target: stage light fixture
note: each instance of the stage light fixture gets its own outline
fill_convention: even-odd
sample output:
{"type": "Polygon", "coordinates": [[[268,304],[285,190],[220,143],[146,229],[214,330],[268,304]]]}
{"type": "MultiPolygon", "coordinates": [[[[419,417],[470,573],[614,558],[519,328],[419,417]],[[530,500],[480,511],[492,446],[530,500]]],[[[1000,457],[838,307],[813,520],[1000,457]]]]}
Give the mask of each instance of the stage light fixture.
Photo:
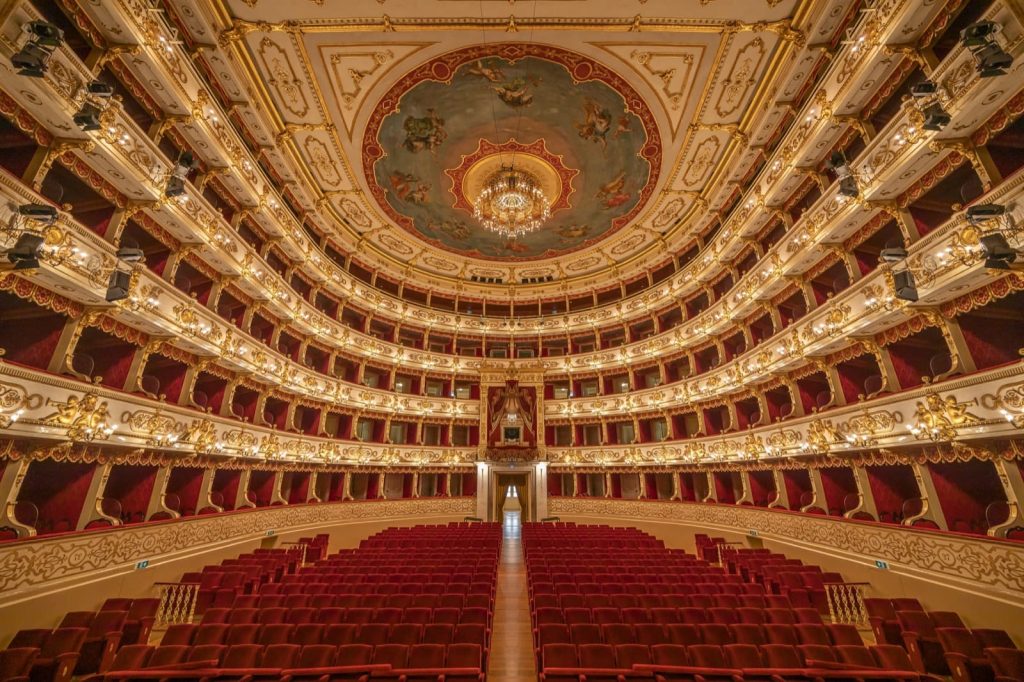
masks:
{"type": "Polygon", "coordinates": [[[52,225],[56,220],[58,216],[58,212],[55,206],[44,204],[30,203],[21,205],[18,208],[19,215],[28,219],[47,225],[52,225]]]}
{"type": "Polygon", "coordinates": [[[105,298],[107,302],[114,302],[128,298],[130,286],[130,271],[115,270],[111,275],[109,280],[105,298]]]}
{"type": "Polygon", "coordinates": [[[903,300],[911,302],[915,302],[919,299],[913,275],[910,270],[902,270],[893,273],[894,292],[897,299],[903,300]]]}
{"type": "Polygon", "coordinates": [[[46,72],[49,60],[54,50],[58,48],[63,42],[63,31],[55,25],[42,21],[32,21],[22,25],[22,31],[30,37],[11,58],[11,63],[17,70],[18,75],[38,78],[42,78],[46,72]]]}
{"type": "Polygon", "coordinates": [[[980,240],[983,251],[984,266],[989,269],[1010,270],[1012,264],[1017,258],[1017,252],[1009,244],[1005,236],[1000,233],[991,233],[981,237],[980,240]]]}
{"type": "Polygon", "coordinates": [[[44,236],[32,233],[23,233],[16,242],[13,248],[7,252],[7,258],[9,262],[13,264],[15,270],[37,269],[40,265],[39,259],[41,250],[44,243],[44,236]]]}
{"type": "Polygon", "coordinates": [[[969,224],[975,226],[1000,217],[1005,215],[1006,209],[1003,205],[991,203],[976,204],[967,208],[965,215],[969,224]]]}
{"type": "Polygon", "coordinates": [[[998,23],[991,21],[981,21],[967,26],[961,31],[960,38],[963,45],[971,52],[975,59],[980,78],[989,78],[1004,75],[1013,64],[1014,59],[996,40],[997,34],[1001,31],[1001,27],[998,23]]]}
{"type": "Polygon", "coordinates": [[[190,152],[183,152],[179,157],[168,179],[165,194],[168,198],[172,198],[180,196],[185,193],[185,181],[189,172],[194,168],[195,164],[194,155],[190,152]]]}
{"type": "Polygon", "coordinates": [[[888,247],[881,250],[879,257],[882,262],[891,263],[896,263],[905,260],[908,256],[908,252],[905,248],[899,247],[888,247]]]}
{"type": "Polygon", "coordinates": [[[940,103],[936,101],[925,107],[921,112],[924,117],[924,123],[922,127],[927,130],[939,132],[951,122],[951,116],[945,111],[940,103]]]}

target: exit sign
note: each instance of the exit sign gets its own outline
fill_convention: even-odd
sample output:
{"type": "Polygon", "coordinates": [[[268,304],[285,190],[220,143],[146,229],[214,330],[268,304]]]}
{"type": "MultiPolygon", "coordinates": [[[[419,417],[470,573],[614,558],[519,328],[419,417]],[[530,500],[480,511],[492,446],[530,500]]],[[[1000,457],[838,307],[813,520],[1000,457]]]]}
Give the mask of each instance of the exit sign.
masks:
{"type": "Polygon", "coordinates": [[[877,569],[885,570],[889,570],[889,565],[886,561],[882,560],[875,560],[875,565],[877,569]]]}
{"type": "Polygon", "coordinates": [[[274,536],[276,532],[275,530],[271,529],[270,529],[265,532],[266,537],[274,536]]]}
{"type": "Polygon", "coordinates": [[[758,531],[754,529],[750,529],[749,531],[748,529],[748,536],[752,537],[756,537],[760,536],[758,531]]]}
{"type": "Polygon", "coordinates": [[[142,570],[148,568],[150,561],[148,560],[139,560],[135,566],[136,570],[142,570]]]}

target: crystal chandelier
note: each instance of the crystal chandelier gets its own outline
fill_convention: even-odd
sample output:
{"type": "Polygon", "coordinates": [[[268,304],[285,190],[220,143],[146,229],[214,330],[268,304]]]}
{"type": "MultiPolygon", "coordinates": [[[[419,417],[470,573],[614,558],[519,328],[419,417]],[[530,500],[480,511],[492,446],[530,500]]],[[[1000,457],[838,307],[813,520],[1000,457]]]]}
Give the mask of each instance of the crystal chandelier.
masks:
{"type": "Polygon", "coordinates": [[[550,217],[550,203],[533,174],[507,166],[489,176],[474,202],[474,215],[484,227],[510,239],[516,239],[537,229],[550,217]]]}

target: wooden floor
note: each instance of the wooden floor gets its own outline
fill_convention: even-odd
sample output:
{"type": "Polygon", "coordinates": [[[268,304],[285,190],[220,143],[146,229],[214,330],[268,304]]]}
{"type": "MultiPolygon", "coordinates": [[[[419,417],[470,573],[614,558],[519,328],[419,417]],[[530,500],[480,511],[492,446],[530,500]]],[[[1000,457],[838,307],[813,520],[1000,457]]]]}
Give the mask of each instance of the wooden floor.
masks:
{"type": "Polygon", "coordinates": [[[524,560],[521,542],[521,529],[518,512],[506,512],[503,530],[503,545],[497,579],[497,586],[487,678],[488,682],[536,682],[537,676],[533,652],[532,633],[524,560]]]}

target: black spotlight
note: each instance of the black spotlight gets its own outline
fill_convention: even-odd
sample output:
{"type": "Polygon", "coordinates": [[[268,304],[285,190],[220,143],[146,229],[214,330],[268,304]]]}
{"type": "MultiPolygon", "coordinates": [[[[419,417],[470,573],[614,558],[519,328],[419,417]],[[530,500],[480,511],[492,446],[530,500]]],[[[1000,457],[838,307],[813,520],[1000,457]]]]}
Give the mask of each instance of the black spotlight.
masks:
{"type": "Polygon", "coordinates": [[[123,246],[117,250],[116,257],[123,262],[132,264],[140,262],[144,259],[145,255],[141,248],[130,246],[123,246]]]}
{"type": "Polygon", "coordinates": [[[55,25],[42,21],[32,21],[22,25],[22,30],[29,35],[29,40],[11,58],[11,63],[18,71],[18,75],[40,78],[45,74],[52,52],[63,43],[63,31],[55,25]]]}
{"type": "Polygon", "coordinates": [[[11,63],[17,70],[18,75],[38,78],[42,78],[46,71],[49,58],[51,53],[34,42],[28,42],[20,50],[11,57],[11,63]]]}
{"type": "Polygon", "coordinates": [[[969,48],[982,47],[991,42],[994,36],[999,30],[999,24],[992,21],[980,21],[963,28],[960,35],[961,40],[965,47],[969,48]]]}
{"type": "Polygon", "coordinates": [[[1000,25],[991,21],[983,21],[969,25],[962,30],[960,35],[961,41],[964,45],[974,56],[980,77],[986,78],[1004,75],[1012,65],[1014,60],[995,40],[997,34],[1000,30],[1000,25]]]}
{"type": "Polygon", "coordinates": [[[51,225],[56,221],[58,214],[56,207],[50,205],[30,203],[31,204],[24,204],[19,206],[18,211],[20,215],[27,218],[47,225],[51,225]]]}
{"type": "Polygon", "coordinates": [[[39,259],[40,251],[44,243],[44,239],[41,235],[29,233],[23,233],[18,239],[12,249],[7,252],[7,259],[13,264],[15,270],[25,270],[38,268],[40,264],[39,259]]]}
{"type": "Polygon", "coordinates": [[[998,44],[993,42],[979,49],[974,53],[978,64],[979,77],[984,78],[995,77],[1005,75],[1014,62],[1013,57],[1004,50],[998,44]]]}
{"type": "Polygon", "coordinates": [[[108,288],[106,292],[106,302],[114,302],[128,298],[130,285],[130,272],[118,270],[115,270],[111,275],[108,284],[108,288]]]}
{"type": "Polygon", "coordinates": [[[109,84],[100,80],[92,80],[86,86],[86,91],[88,95],[93,97],[107,99],[111,98],[114,93],[114,88],[109,84]]]}
{"type": "Polygon", "coordinates": [[[895,293],[897,299],[913,302],[918,301],[918,294],[912,273],[908,270],[902,270],[893,273],[893,277],[895,293]]]}
{"type": "Polygon", "coordinates": [[[851,175],[847,175],[840,178],[838,191],[840,195],[852,198],[858,197],[859,189],[855,178],[851,175]]]}
{"type": "Polygon", "coordinates": [[[966,219],[972,225],[976,226],[981,223],[1003,216],[1005,213],[1005,206],[998,204],[989,203],[985,204],[977,204],[969,207],[966,211],[966,219]]]}
{"type": "Polygon", "coordinates": [[[32,36],[31,40],[43,47],[51,51],[61,46],[63,42],[63,30],[51,23],[43,21],[30,21],[21,28],[32,36]]]}
{"type": "Polygon", "coordinates": [[[185,193],[184,179],[176,175],[172,175],[168,180],[165,190],[165,195],[169,198],[179,197],[185,193]]]}
{"type": "Polygon", "coordinates": [[[923,129],[933,131],[940,131],[951,122],[951,117],[943,108],[939,102],[933,102],[922,110],[922,114],[924,117],[923,129]]]}
{"type": "Polygon", "coordinates": [[[1000,233],[992,233],[979,238],[984,251],[984,266],[990,269],[1007,270],[1011,269],[1011,264],[1016,260],[1017,254],[1015,250],[1009,245],[1004,235],[1000,233]]]}
{"type": "Polygon", "coordinates": [[[910,87],[910,94],[916,98],[924,98],[934,96],[937,92],[937,85],[933,82],[929,80],[924,80],[910,87]]]}
{"type": "Polygon", "coordinates": [[[165,195],[169,198],[180,196],[185,193],[185,180],[189,172],[194,168],[195,164],[194,155],[190,152],[183,152],[179,157],[174,168],[171,172],[165,191],[165,195]]]}
{"type": "Polygon", "coordinates": [[[101,128],[100,117],[102,111],[96,104],[86,101],[73,118],[76,125],[84,132],[99,130],[101,128]]]}
{"type": "Polygon", "coordinates": [[[884,248],[880,251],[879,259],[884,262],[891,263],[896,263],[905,260],[908,256],[908,252],[905,248],[899,247],[890,247],[884,248]]]}

